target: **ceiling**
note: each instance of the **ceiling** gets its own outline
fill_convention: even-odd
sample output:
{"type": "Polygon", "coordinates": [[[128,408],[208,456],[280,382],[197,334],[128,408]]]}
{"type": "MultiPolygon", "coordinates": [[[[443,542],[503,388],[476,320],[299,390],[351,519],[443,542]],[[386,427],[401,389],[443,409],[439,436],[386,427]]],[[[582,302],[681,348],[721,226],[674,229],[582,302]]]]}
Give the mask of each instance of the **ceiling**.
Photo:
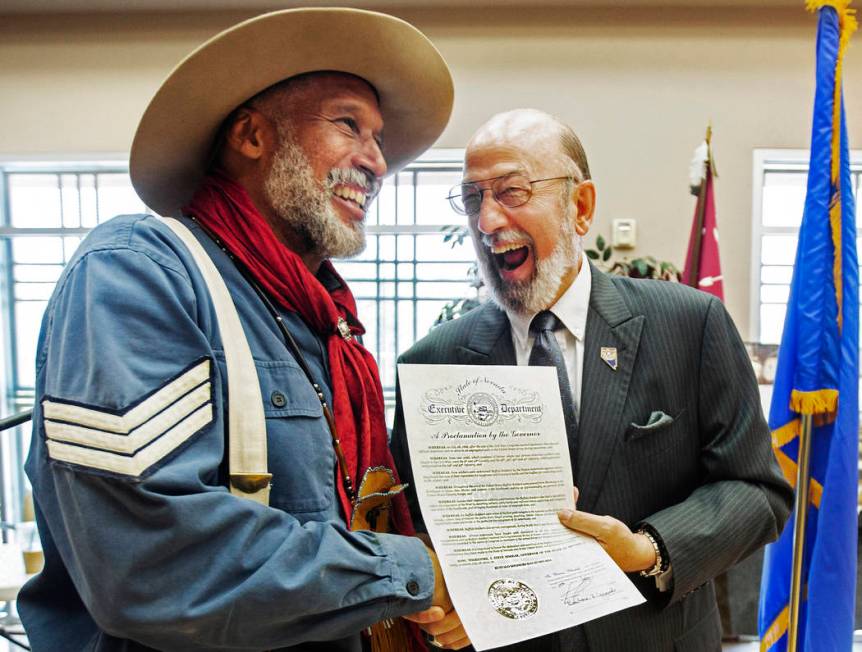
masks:
{"type": "Polygon", "coordinates": [[[718,8],[802,8],[804,3],[800,0],[535,0],[377,0],[371,2],[359,0],[303,0],[299,2],[287,0],[279,2],[263,0],[3,0],[0,4],[0,14],[57,14],[103,12],[108,13],[235,10],[244,11],[270,10],[302,6],[330,6],[335,5],[384,9],[393,7],[412,9],[443,8],[464,8],[482,5],[492,6],[601,7],[605,8],[668,7],[713,9],[718,8]]]}

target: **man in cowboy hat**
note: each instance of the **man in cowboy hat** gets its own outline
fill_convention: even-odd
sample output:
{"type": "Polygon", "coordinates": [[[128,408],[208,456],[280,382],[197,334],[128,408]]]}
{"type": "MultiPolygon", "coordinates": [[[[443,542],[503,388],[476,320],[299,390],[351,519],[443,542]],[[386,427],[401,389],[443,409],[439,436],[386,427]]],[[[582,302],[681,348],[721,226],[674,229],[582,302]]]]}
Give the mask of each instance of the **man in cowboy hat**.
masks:
{"type": "MultiPolygon", "coordinates": [[[[118,217],[94,230],[71,259],[47,308],[38,347],[34,431],[27,471],[33,485],[46,562],[44,571],[23,588],[18,604],[34,650],[361,650],[360,631],[384,620],[383,640],[394,636],[387,622],[405,614],[422,623],[435,622],[440,641],[458,649],[468,642],[450,603],[435,555],[415,536],[398,486],[386,488],[373,516],[362,507],[363,478],[393,464],[387,446],[380,384],[375,363],[357,339],[363,331],[351,293],[327,259],[354,255],[364,247],[364,214],[385,173],[396,170],[436,141],[449,118],[453,90],[447,66],[432,44],[413,26],[384,14],[345,9],[296,9],[265,14],[217,35],[182,61],[155,94],[140,123],[131,152],[131,181],[148,206],[179,221],[140,215],[118,217]],[[389,534],[369,531],[390,513],[389,534]]],[[[422,642],[411,630],[398,649],[422,642]]]]}

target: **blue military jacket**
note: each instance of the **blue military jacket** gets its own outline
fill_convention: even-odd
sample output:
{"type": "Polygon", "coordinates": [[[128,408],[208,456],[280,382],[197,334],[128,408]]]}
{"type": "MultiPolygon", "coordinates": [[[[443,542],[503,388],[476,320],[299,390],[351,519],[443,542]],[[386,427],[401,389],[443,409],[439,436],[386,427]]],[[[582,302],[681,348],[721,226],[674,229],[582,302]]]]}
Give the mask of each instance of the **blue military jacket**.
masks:
{"type": "MultiPolygon", "coordinates": [[[[46,311],[38,343],[34,431],[26,469],[33,486],[46,561],[44,571],[22,589],[18,606],[35,652],[141,650],[269,650],[277,648],[359,650],[358,631],[376,621],[428,608],[433,590],[433,571],[422,542],[410,537],[347,531],[336,494],[336,460],[320,403],[264,306],[224,253],[191,222],[185,220],[212,257],[233,297],[256,363],[267,423],[268,465],[273,477],[270,507],[231,495],[226,487],[226,388],[224,355],[213,308],[205,284],[187,250],[164,224],[150,216],[120,216],[93,230],[62,274],[46,311]]],[[[296,314],[283,314],[330,402],[325,347],[296,314]]]]}

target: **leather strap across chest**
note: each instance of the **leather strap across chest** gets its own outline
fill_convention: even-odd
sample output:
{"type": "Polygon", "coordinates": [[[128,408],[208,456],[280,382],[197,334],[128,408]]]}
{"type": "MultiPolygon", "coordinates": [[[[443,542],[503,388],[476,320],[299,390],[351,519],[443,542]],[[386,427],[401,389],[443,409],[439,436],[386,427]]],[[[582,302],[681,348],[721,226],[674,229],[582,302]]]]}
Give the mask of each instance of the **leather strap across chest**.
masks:
{"type": "Polygon", "coordinates": [[[215,310],[227,367],[228,404],[229,480],[231,493],[265,505],[269,504],[271,475],[267,468],[267,442],[265,418],[257,373],[247,339],[234,304],[222,277],[204,248],[187,227],[175,218],[160,218],[180,239],[190,252],[206,284],[215,310]]]}

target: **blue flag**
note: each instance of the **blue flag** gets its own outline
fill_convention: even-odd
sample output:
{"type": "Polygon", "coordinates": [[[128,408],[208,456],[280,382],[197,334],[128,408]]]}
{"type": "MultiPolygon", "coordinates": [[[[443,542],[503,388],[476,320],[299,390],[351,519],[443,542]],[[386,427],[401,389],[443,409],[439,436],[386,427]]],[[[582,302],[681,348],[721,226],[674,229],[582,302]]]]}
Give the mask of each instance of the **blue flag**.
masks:
{"type": "MultiPolygon", "coordinates": [[[[801,414],[813,415],[810,463],[810,488],[803,560],[797,649],[807,652],[852,649],[856,582],[858,445],[859,309],[855,213],[841,85],[841,59],[856,22],[848,0],[809,0],[808,9],[819,11],[814,113],[807,192],[769,419],[774,451],[787,479],[796,485],[801,414]]],[[[759,625],[762,652],[786,651],[795,518],[791,518],[778,541],[766,549],[760,600],[759,625]]]]}

